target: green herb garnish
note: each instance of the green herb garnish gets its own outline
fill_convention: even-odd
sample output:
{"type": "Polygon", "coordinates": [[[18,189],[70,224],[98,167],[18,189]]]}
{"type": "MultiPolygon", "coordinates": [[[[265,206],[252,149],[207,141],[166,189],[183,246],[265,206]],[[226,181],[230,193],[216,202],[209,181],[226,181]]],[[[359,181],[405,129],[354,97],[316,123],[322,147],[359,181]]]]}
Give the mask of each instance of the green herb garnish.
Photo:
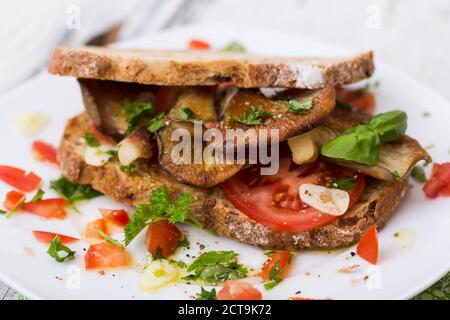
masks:
{"type": "Polygon", "coordinates": [[[31,202],[34,202],[42,200],[43,196],[45,193],[40,187],[38,190],[31,200],[31,202]]]}
{"type": "Polygon", "coordinates": [[[304,114],[310,111],[313,106],[313,99],[311,98],[303,101],[299,101],[294,99],[289,100],[288,105],[288,111],[293,113],[297,113],[304,114]]]}
{"type": "Polygon", "coordinates": [[[63,176],[57,180],[53,180],[50,184],[50,188],[54,190],[68,201],[70,205],[74,206],[77,202],[94,198],[102,195],[103,194],[95,190],[89,185],[85,185],[75,184],[71,182],[63,176]]]}
{"type": "Polygon", "coordinates": [[[380,144],[390,142],[397,140],[405,133],[407,126],[407,117],[405,112],[397,110],[389,112],[382,113],[363,123],[355,127],[346,130],[340,135],[323,146],[321,153],[327,157],[346,160],[369,165],[374,165],[378,162],[380,144]]]}
{"type": "Polygon", "coordinates": [[[176,265],[179,268],[183,268],[181,269],[187,268],[187,264],[184,262],[180,260],[177,260],[171,259],[170,258],[169,263],[176,265]]]}
{"type": "Polygon", "coordinates": [[[164,121],[163,121],[165,114],[163,111],[151,119],[149,124],[146,129],[152,133],[154,133],[163,128],[165,125],[164,121]]]}
{"type": "Polygon", "coordinates": [[[333,188],[342,189],[351,189],[356,185],[356,181],[354,178],[347,176],[340,178],[334,180],[330,182],[329,187],[333,188]]]}
{"type": "Polygon", "coordinates": [[[187,269],[188,272],[194,272],[186,277],[185,280],[199,280],[211,283],[215,283],[245,278],[247,276],[248,272],[247,268],[237,262],[236,258],[238,254],[232,251],[210,251],[200,255],[187,269]]]}
{"type": "Polygon", "coordinates": [[[2,215],[6,215],[7,213],[8,212],[0,209],[0,214],[2,215]]]}
{"type": "Polygon", "coordinates": [[[124,247],[123,244],[118,241],[114,239],[109,235],[97,227],[95,228],[99,235],[107,241],[105,242],[107,242],[118,247],[122,248],[124,247]]]}
{"type": "Polygon", "coordinates": [[[201,291],[199,295],[198,293],[196,300],[217,300],[216,291],[214,288],[210,291],[208,291],[202,287],[201,286],[201,291]]]}
{"type": "Polygon", "coordinates": [[[246,50],[246,49],[242,44],[237,41],[232,41],[226,45],[223,50],[223,51],[240,52],[245,52],[246,50]]]}
{"type": "Polygon", "coordinates": [[[181,248],[186,248],[190,246],[190,244],[189,240],[185,237],[180,241],[179,246],[181,248]]]}
{"type": "Polygon", "coordinates": [[[124,242],[126,246],[147,226],[149,222],[167,219],[170,223],[185,222],[189,214],[189,206],[192,199],[192,195],[185,193],[181,193],[177,200],[170,202],[168,190],[166,186],[162,186],[151,193],[150,198],[150,205],[142,204],[138,206],[130,221],[125,228],[125,238],[124,242]]]}
{"type": "Polygon", "coordinates": [[[181,108],[179,112],[179,119],[186,121],[190,121],[197,120],[193,111],[189,108],[181,108]]]}
{"type": "Polygon", "coordinates": [[[120,170],[123,172],[127,173],[131,173],[135,171],[136,170],[136,166],[132,163],[128,165],[124,165],[120,166],[120,170]]]}
{"type": "Polygon", "coordinates": [[[138,125],[141,120],[145,118],[149,118],[153,116],[155,112],[153,104],[149,102],[135,102],[131,103],[130,101],[124,101],[124,107],[121,112],[119,112],[115,117],[121,117],[119,116],[125,117],[128,127],[126,131],[125,135],[129,135],[138,125]]]}
{"type": "Polygon", "coordinates": [[[113,148],[106,151],[104,152],[107,154],[111,156],[111,160],[118,160],[118,146],[117,146],[113,147],[113,148]]]}
{"type": "Polygon", "coordinates": [[[263,285],[266,290],[269,290],[273,288],[281,282],[281,266],[279,261],[276,261],[276,262],[273,266],[269,272],[269,280],[271,281],[263,285]]]}
{"type": "Polygon", "coordinates": [[[426,175],[422,166],[418,165],[412,168],[411,175],[416,181],[423,183],[427,181],[426,175]]]}
{"type": "Polygon", "coordinates": [[[61,263],[74,258],[76,252],[72,250],[68,247],[64,245],[60,242],[60,240],[59,236],[55,236],[55,237],[51,242],[47,251],[48,254],[57,261],[61,263]],[[67,254],[62,256],[58,253],[64,252],[67,254]]]}
{"type": "Polygon", "coordinates": [[[244,115],[236,120],[238,122],[245,125],[259,125],[264,123],[265,122],[265,118],[270,117],[272,114],[270,112],[266,112],[260,109],[256,108],[252,106],[249,110],[248,114],[244,113],[244,115]]]}
{"type": "Polygon", "coordinates": [[[86,133],[83,138],[86,142],[88,146],[92,147],[96,147],[100,146],[100,144],[95,138],[92,133],[88,132],[90,133],[86,133]]]}

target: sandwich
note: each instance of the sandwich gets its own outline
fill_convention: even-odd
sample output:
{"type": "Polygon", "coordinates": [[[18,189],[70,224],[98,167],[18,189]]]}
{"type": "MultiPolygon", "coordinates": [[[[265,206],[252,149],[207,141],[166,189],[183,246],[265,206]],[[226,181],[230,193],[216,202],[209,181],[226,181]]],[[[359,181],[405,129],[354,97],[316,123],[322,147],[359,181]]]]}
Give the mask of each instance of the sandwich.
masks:
{"type": "MultiPolygon", "coordinates": [[[[87,184],[118,202],[138,209],[149,204],[149,196],[164,189],[170,199],[186,199],[189,220],[202,228],[247,244],[269,250],[330,249],[356,243],[371,226],[382,227],[399,206],[408,188],[408,177],[414,165],[421,160],[431,161],[430,157],[417,141],[406,135],[407,119],[405,112],[398,110],[371,116],[346,102],[343,87],[370,78],[375,70],[372,52],[340,58],[266,57],[238,52],[208,51],[169,51],[135,50],[93,47],[59,47],[55,51],[47,69],[52,74],[77,78],[85,111],[68,121],[58,151],[59,164],[65,177],[74,183],[87,184]],[[265,159],[260,159],[261,152],[251,155],[254,146],[265,149],[265,159]],[[180,132],[189,134],[187,140],[180,141],[180,132]],[[211,133],[209,139],[204,137],[205,132],[211,133]]],[[[354,94],[365,95],[364,88],[354,94]]]]}

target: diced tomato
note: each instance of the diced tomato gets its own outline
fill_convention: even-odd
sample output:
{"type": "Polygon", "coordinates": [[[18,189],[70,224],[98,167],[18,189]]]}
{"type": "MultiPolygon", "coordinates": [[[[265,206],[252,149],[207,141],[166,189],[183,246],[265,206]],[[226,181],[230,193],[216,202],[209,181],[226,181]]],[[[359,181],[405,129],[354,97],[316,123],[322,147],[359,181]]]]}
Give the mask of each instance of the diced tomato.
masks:
{"type": "Polygon", "coordinates": [[[177,100],[180,93],[180,87],[170,86],[158,86],[155,92],[155,96],[154,100],[155,110],[157,113],[164,112],[168,111],[173,106],[174,106],[177,100]]]}
{"type": "Polygon", "coordinates": [[[85,261],[85,268],[88,270],[92,269],[124,267],[128,266],[130,262],[130,258],[126,252],[124,247],[119,247],[114,245],[107,242],[101,242],[103,243],[94,244],[90,246],[84,257],[85,261]]]}
{"type": "Polygon", "coordinates": [[[52,233],[52,232],[33,230],[33,234],[38,241],[48,244],[49,243],[57,236],[60,238],[60,242],[64,244],[69,244],[74,242],[79,241],[79,239],[59,234],[60,233],[52,233]]]}
{"type": "Polygon", "coordinates": [[[233,280],[231,281],[226,281],[222,289],[218,292],[217,297],[218,300],[262,300],[262,293],[247,282],[240,280],[233,280]]]}
{"type": "Polygon", "coordinates": [[[120,209],[118,210],[100,209],[99,210],[103,217],[106,223],[111,224],[118,227],[125,227],[129,222],[129,216],[126,210],[120,209]]]}
{"type": "Polygon", "coordinates": [[[24,170],[17,168],[9,166],[5,166],[1,165],[0,168],[0,180],[21,191],[26,192],[30,192],[35,190],[41,185],[42,179],[38,176],[32,172],[26,173],[24,170]]]}
{"type": "Polygon", "coordinates": [[[349,89],[337,88],[336,95],[337,93],[337,100],[350,105],[360,110],[369,115],[373,115],[375,111],[376,103],[375,97],[373,93],[367,90],[359,89],[349,89]]]}
{"type": "Polygon", "coordinates": [[[357,246],[357,254],[362,258],[372,264],[377,264],[379,247],[376,227],[373,224],[366,232],[362,237],[359,242],[357,246]]]}
{"type": "Polygon", "coordinates": [[[189,43],[188,48],[192,50],[209,50],[211,47],[209,43],[202,40],[196,39],[192,39],[189,43]]]}
{"type": "Polygon", "coordinates": [[[291,258],[291,251],[285,251],[281,252],[275,252],[271,254],[269,258],[264,264],[261,271],[261,276],[265,282],[270,280],[270,272],[278,262],[280,269],[280,277],[279,275],[280,280],[284,279],[287,275],[289,271],[289,267],[291,258]]]}
{"type": "Polygon", "coordinates": [[[3,205],[4,208],[10,212],[12,212],[18,209],[24,202],[26,198],[26,196],[24,193],[16,191],[12,190],[14,191],[9,191],[6,195],[3,205]]]}
{"type": "Polygon", "coordinates": [[[46,199],[33,202],[29,202],[25,203],[22,207],[23,210],[30,213],[35,214],[44,218],[49,219],[55,218],[56,219],[64,219],[67,217],[67,213],[66,208],[68,204],[66,200],[62,198],[54,198],[50,199],[46,199]]]}
{"type": "Polygon", "coordinates": [[[36,160],[41,161],[47,162],[58,165],[57,156],[57,151],[55,147],[42,141],[37,140],[39,141],[34,141],[32,145],[32,149],[34,156],[36,160]]]}
{"type": "Polygon", "coordinates": [[[95,126],[92,122],[89,130],[92,134],[95,139],[100,143],[106,145],[115,146],[117,143],[113,138],[104,134],[98,130],[96,126],[95,126]]]}
{"type": "Polygon", "coordinates": [[[166,220],[161,220],[159,221],[153,222],[149,225],[146,236],[146,246],[148,251],[155,257],[157,256],[165,258],[171,255],[174,251],[179,245],[182,238],[182,233],[175,225],[170,223],[166,220]]]}
{"type": "Polygon", "coordinates": [[[98,230],[99,230],[105,233],[108,233],[107,227],[104,219],[102,217],[101,219],[97,219],[89,222],[86,226],[83,232],[83,239],[87,242],[91,244],[95,244],[98,243],[103,242],[106,240],[99,234],[98,230]]]}
{"type": "Polygon", "coordinates": [[[209,122],[204,122],[204,124],[205,128],[210,129],[216,129],[220,127],[220,123],[216,121],[207,121],[209,122]]]}
{"type": "Polygon", "coordinates": [[[450,196],[450,162],[441,164],[435,163],[433,165],[432,174],[429,180],[424,184],[423,190],[428,198],[435,198],[440,195],[445,196],[450,196]]]}

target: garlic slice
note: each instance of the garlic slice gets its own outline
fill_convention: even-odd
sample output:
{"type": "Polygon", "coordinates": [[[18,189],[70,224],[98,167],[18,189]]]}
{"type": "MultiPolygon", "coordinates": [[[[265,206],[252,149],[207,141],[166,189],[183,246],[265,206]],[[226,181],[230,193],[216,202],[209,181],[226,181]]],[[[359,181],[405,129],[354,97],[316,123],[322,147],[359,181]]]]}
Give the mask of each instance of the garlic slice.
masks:
{"type": "Polygon", "coordinates": [[[343,215],[347,210],[349,206],[350,200],[349,194],[345,191],[339,189],[329,188],[309,183],[305,183],[300,186],[299,191],[299,195],[301,200],[308,205],[324,213],[332,215],[337,216],[343,215]]]}
{"type": "Polygon", "coordinates": [[[141,289],[148,291],[153,292],[171,283],[179,280],[182,276],[180,271],[178,267],[163,259],[149,261],[142,274],[139,281],[139,285],[141,289]]]}
{"type": "Polygon", "coordinates": [[[108,162],[111,157],[111,155],[105,152],[111,148],[109,148],[105,146],[93,147],[87,146],[85,151],[84,158],[85,162],[89,165],[97,167],[101,166],[107,162],[108,162]]]}

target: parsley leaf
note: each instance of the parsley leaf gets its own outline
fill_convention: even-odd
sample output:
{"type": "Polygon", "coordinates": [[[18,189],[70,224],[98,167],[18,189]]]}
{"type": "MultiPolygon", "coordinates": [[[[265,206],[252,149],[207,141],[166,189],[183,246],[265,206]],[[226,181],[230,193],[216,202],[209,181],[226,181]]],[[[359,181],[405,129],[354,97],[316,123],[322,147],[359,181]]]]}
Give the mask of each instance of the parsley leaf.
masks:
{"type": "Polygon", "coordinates": [[[187,248],[191,245],[190,244],[189,240],[185,237],[180,241],[179,246],[181,248],[187,248]]]}
{"type": "Polygon", "coordinates": [[[85,134],[84,137],[83,137],[86,142],[88,146],[92,147],[96,147],[100,146],[100,144],[95,138],[92,133],[89,132],[85,134]]]}
{"type": "Polygon", "coordinates": [[[164,121],[163,121],[165,114],[164,112],[161,112],[150,120],[150,122],[147,128],[147,130],[151,132],[152,133],[154,133],[166,126],[165,125],[164,121]]]}
{"type": "Polygon", "coordinates": [[[35,195],[33,197],[30,202],[35,202],[40,200],[44,197],[42,196],[46,193],[40,188],[39,188],[35,195]]]}
{"type": "Polygon", "coordinates": [[[194,272],[186,277],[185,280],[199,280],[212,283],[223,282],[227,280],[233,280],[245,278],[247,276],[248,272],[247,268],[237,262],[237,253],[230,251],[210,251],[200,255],[187,269],[188,272],[194,272]]]}
{"type": "Polygon", "coordinates": [[[412,169],[411,174],[411,176],[417,181],[423,183],[427,181],[427,179],[424,170],[422,166],[417,165],[412,169]]]}
{"type": "Polygon", "coordinates": [[[281,266],[279,261],[276,261],[276,262],[273,266],[269,272],[269,280],[271,280],[272,281],[265,284],[264,285],[265,289],[268,290],[272,289],[274,287],[280,283],[281,279],[281,266]]]}
{"type": "Polygon", "coordinates": [[[84,200],[88,200],[97,197],[103,194],[95,190],[89,185],[85,185],[75,184],[71,182],[62,175],[58,180],[53,180],[50,184],[50,188],[54,190],[63,197],[68,200],[69,204],[73,205],[77,202],[84,200]]]}
{"type": "Polygon", "coordinates": [[[179,112],[179,117],[181,120],[190,121],[198,119],[195,116],[194,112],[189,108],[181,108],[179,112]]]}
{"type": "Polygon", "coordinates": [[[125,227],[125,237],[124,244],[127,246],[147,225],[152,216],[149,207],[144,204],[140,204],[136,209],[129,223],[125,227]]]}
{"type": "Polygon", "coordinates": [[[127,173],[131,173],[135,171],[136,167],[133,163],[132,163],[128,165],[124,165],[120,166],[120,170],[123,172],[127,173]]]}
{"type": "Polygon", "coordinates": [[[171,259],[170,258],[169,263],[174,264],[179,268],[182,268],[183,269],[187,267],[186,263],[180,260],[176,261],[178,260],[171,259]]]}
{"type": "Polygon", "coordinates": [[[330,182],[329,187],[339,189],[351,189],[356,185],[356,181],[354,178],[347,176],[345,176],[334,180],[330,182]]]}
{"type": "Polygon", "coordinates": [[[198,293],[196,300],[217,300],[216,291],[214,288],[210,291],[208,291],[202,287],[201,286],[201,291],[199,295],[198,293]]]}
{"type": "Polygon", "coordinates": [[[289,100],[288,105],[288,111],[294,113],[306,114],[306,113],[310,111],[313,106],[313,99],[311,98],[303,101],[299,101],[295,99],[293,99],[289,100]]]}
{"type": "Polygon", "coordinates": [[[5,215],[8,213],[5,211],[0,209],[0,213],[1,215],[5,215]]]}
{"type": "Polygon", "coordinates": [[[148,117],[152,117],[155,113],[153,104],[149,102],[136,102],[132,103],[129,101],[125,101],[123,110],[117,114],[116,117],[125,116],[128,127],[125,135],[129,135],[137,126],[142,118],[148,117]]]}
{"type": "Polygon", "coordinates": [[[189,214],[189,206],[192,200],[192,195],[191,195],[187,193],[181,193],[179,197],[174,203],[169,205],[166,210],[168,217],[169,222],[174,223],[181,222],[185,221],[189,214]]]}
{"type": "Polygon", "coordinates": [[[245,52],[246,50],[246,49],[242,44],[237,41],[232,41],[226,45],[223,49],[223,51],[240,52],[245,52]]]}
{"type": "Polygon", "coordinates": [[[61,263],[74,258],[76,252],[72,250],[68,247],[64,245],[60,242],[60,240],[59,236],[55,236],[55,237],[51,242],[47,251],[48,254],[57,261],[61,263]],[[66,255],[61,256],[59,254],[61,251],[66,253],[66,255]]]}
{"type": "Polygon", "coordinates": [[[124,247],[123,244],[118,241],[114,239],[108,234],[103,231],[97,227],[95,228],[97,232],[97,233],[109,243],[118,247],[122,248],[124,247]]]}
{"type": "Polygon", "coordinates": [[[241,117],[235,120],[238,122],[242,124],[249,125],[259,125],[264,123],[265,122],[265,118],[270,117],[272,114],[270,112],[266,112],[253,106],[249,109],[248,115],[246,112],[242,117],[241,117]]]}

